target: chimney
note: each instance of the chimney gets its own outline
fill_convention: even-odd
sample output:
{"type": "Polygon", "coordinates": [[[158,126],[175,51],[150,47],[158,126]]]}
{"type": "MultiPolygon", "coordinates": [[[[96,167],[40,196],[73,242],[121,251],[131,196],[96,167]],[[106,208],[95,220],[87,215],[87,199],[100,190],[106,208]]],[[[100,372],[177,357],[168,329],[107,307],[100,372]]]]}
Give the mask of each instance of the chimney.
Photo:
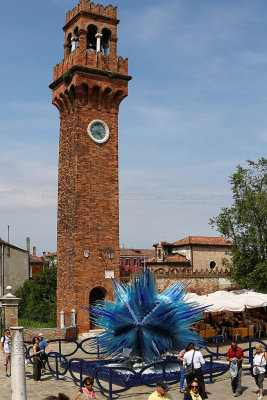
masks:
{"type": "Polygon", "coordinates": [[[36,246],[33,246],[33,256],[36,256],[36,246]]]}
{"type": "Polygon", "coordinates": [[[30,254],[30,237],[26,237],[26,252],[27,250],[30,254]]]}
{"type": "Polygon", "coordinates": [[[46,253],[47,252],[43,251],[43,257],[45,257],[46,253]]]}

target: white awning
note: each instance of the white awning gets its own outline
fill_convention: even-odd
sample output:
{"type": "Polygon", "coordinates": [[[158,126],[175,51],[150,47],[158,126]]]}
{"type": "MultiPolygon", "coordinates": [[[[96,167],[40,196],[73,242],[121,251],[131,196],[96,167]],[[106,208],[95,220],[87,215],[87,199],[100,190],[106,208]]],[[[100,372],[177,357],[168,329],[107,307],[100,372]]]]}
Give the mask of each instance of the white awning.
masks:
{"type": "Polygon", "coordinates": [[[191,302],[195,302],[202,306],[208,306],[205,312],[210,312],[233,311],[238,312],[243,311],[247,309],[255,308],[267,306],[267,294],[260,293],[243,289],[244,290],[230,291],[218,291],[207,295],[199,296],[194,293],[188,293],[186,297],[186,301],[191,302]]]}

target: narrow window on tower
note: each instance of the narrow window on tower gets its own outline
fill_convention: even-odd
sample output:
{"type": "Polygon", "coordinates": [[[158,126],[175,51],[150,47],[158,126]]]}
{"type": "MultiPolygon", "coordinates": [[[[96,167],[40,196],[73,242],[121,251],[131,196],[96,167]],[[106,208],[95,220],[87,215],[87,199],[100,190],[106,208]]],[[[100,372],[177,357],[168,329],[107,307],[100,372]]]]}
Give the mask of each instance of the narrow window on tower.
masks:
{"type": "Polygon", "coordinates": [[[70,32],[67,38],[67,54],[70,54],[71,52],[71,41],[72,35],[70,32]]]}
{"type": "Polygon", "coordinates": [[[78,48],[79,46],[79,35],[78,31],[79,33],[79,29],[77,26],[74,30],[74,36],[75,44],[75,48],[78,48]]]}
{"type": "Polygon", "coordinates": [[[102,36],[103,34],[101,41],[101,50],[103,54],[108,55],[110,51],[110,41],[111,33],[109,29],[105,28],[102,31],[102,36]]]}
{"type": "Polygon", "coordinates": [[[94,25],[89,25],[87,31],[87,49],[90,49],[92,51],[96,50],[96,38],[95,36],[97,32],[97,27],[94,25]]]}
{"type": "Polygon", "coordinates": [[[129,266],[130,265],[130,261],[129,258],[126,258],[125,263],[126,266],[129,266]]]}

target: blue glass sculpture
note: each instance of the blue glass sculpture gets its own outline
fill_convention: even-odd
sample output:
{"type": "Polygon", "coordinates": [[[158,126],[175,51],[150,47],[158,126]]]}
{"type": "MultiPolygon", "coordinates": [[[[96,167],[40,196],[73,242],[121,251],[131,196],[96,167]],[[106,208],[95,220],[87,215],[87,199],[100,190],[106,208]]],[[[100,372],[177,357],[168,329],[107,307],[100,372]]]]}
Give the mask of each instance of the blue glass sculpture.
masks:
{"type": "Polygon", "coordinates": [[[95,324],[105,329],[97,339],[101,351],[108,357],[116,357],[121,355],[124,347],[132,349],[131,356],[139,357],[148,362],[156,361],[168,352],[179,351],[187,346],[190,341],[199,345],[203,344],[203,339],[195,332],[189,328],[202,318],[202,313],[206,309],[193,302],[185,302],[187,284],[183,282],[172,283],[160,294],[157,289],[155,275],[146,268],[136,276],[132,284],[126,284],[113,280],[114,292],[114,301],[102,300],[89,307],[90,317],[95,324]]]}

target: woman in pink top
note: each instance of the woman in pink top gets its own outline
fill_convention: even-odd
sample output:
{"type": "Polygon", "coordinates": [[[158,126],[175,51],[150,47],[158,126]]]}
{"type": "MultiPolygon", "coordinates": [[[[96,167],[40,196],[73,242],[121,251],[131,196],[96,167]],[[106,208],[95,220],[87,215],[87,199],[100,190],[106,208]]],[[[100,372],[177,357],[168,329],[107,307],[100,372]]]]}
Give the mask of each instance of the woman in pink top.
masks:
{"type": "Polygon", "coordinates": [[[185,373],[183,365],[184,354],[188,351],[188,346],[180,352],[177,357],[180,362],[180,393],[184,393],[187,391],[183,389],[185,376],[185,373]]]}
{"type": "Polygon", "coordinates": [[[96,398],[94,391],[92,387],[94,383],[94,379],[89,376],[83,380],[83,386],[76,395],[73,399],[74,400],[75,400],[79,398],[79,400],[88,400],[89,398],[93,399],[97,399],[96,398]]]}

